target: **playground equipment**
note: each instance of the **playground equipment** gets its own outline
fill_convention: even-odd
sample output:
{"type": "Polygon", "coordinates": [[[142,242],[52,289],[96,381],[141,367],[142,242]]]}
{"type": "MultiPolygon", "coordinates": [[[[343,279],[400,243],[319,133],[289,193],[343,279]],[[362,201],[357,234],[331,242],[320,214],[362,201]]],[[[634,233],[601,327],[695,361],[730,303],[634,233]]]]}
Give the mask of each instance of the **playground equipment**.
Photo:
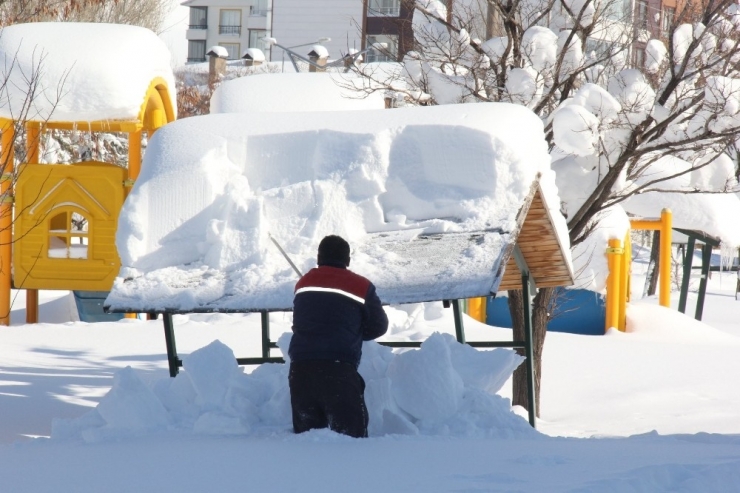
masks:
{"type": "MultiPolygon", "coordinates": [[[[711,257],[713,248],[717,248],[721,246],[721,241],[717,238],[700,231],[680,229],[675,230],[689,237],[683,257],[683,273],[678,308],[681,313],[686,313],[686,309],[690,277],[694,258],[694,251],[698,241],[702,254],[702,259],[700,283],[695,311],[695,320],[702,320],[704,302],[709,274],[711,257]]],[[[740,278],[739,276],[736,291],[736,300],[737,298],[737,292],[740,287],[740,278]]]]}
{"type": "MultiPolygon", "coordinates": [[[[124,200],[140,171],[143,133],[150,134],[175,118],[174,100],[170,93],[172,71],[152,70],[165,75],[147,77],[143,70],[118,67],[119,77],[111,77],[111,61],[95,60],[95,48],[115,59],[132,60],[131,56],[146,57],[139,48],[154,43],[153,56],[167,50],[151,31],[129,26],[98,26],[83,24],[50,23],[45,24],[11,26],[3,31],[5,42],[0,48],[0,55],[14,53],[20,67],[34,62],[23,59],[34,55],[14,47],[14,40],[26,38],[39,41],[39,50],[45,51],[50,78],[69,53],[85,53],[93,58],[74,66],[81,72],[66,72],[77,76],[66,93],[60,94],[60,101],[88,101],[95,95],[105,94],[96,101],[102,106],[87,111],[99,117],[93,120],[74,119],[74,110],[62,111],[57,120],[55,113],[31,112],[18,119],[7,107],[0,115],[1,162],[4,166],[0,188],[3,199],[0,209],[0,325],[10,325],[11,288],[27,290],[27,323],[38,322],[38,289],[55,289],[89,291],[108,291],[121,267],[115,244],[115,234],[119,212],[124,200]],[[92,161],[69,164],[40,164],[40,145],[45,133],[53,129],[93,132],[121,132],[129,135],[128,168],[108,163],[92,161]],[[14,143],[21,128],[25,130],[26,161],[15,166],[14,143]],[[121,111],[122,102],[138,87],[140,106],[127,114],[121,111]],[[74,225],[84,219],[86,226],[81,229],[74,225]],[[94,38],[107,35],[97,46],[94,38]],[[119,38],[129,40],[122,47],[119,38]]],[[[41,79],[38,86],[55,83],[41,79]]],[[[9,99],[18,96],[11,93],[9,99]]]]}
{"type": "MultiPolygon", "coordinates": [[[[599,295],[581,290],[564,290],[558,302],[564,304],[563,311],[570,314],[551,321],[548,325],[548,330],[570,332],[585,334],[595,334],[594,325],[596,320],[603,320],[604,330],[614,327],[621,331],[626,331],[626,306],[630,296],[631,260],[631,234],[628,230],[624,240],[610,239],[606,249],[609,271],[606,286],[606,294],[604,302],[599,299],[599,295]],[[579,320],[572,320],[577,316],[579,320]]],[[[672,212],[668,209],[663,209],[659,219],[633,218],[630,222],[631,229],[640,230],[659,230],[661,235],[659,267],[659,305],[670,307],[670,281],[672,222],[672,212]]],[[[467,314],[479,321],[493,325],[507,327],[511,327],[511,320],[505,300],[481,299],[467,299],[465,310],[467,314]]],[[[685,295],[682,288],[682,306],[685,307],[685,295]]],[[[689,260],[688,269],[685,265],[685,271],[691,268],[689,260]]],[[[693,241],[690,245],[693,255],[693,241]]],[[[687,284],[688,275],[684,275],[687,284]]],[[[689,237],[694,240],[694,236],[689,237]]]]}

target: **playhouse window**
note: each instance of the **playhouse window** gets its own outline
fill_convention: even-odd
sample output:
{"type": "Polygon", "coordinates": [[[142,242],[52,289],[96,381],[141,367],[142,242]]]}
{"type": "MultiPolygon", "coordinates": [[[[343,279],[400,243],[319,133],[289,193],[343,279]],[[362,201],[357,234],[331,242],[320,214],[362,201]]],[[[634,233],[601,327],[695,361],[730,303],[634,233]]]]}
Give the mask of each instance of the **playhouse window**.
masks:
{"type": "Polygon", "coordinates": [[[58,214],[52,217],[49,223],[49,237],[48,258],[56,258],[88,259],[88,221],[84,216],[75,212],[67,211],[58,214]]]}

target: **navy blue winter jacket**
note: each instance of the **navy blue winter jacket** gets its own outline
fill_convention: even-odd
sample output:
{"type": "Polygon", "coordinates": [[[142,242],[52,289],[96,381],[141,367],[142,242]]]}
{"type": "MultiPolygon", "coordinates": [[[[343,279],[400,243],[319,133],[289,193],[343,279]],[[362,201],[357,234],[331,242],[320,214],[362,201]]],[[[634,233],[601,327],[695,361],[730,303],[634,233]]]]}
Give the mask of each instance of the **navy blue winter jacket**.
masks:
{"type": "Polygon", "coordinates": [[[288,352],[292,361],[323,360],[343,361],[358,367],[361,356],[362,341],[375,339],[387,332],[388,320],[376,292],[375,286],[367,279],[343,267],[328,265],[321,265],[305,274],[297,283],[295,289],[293,320],[293,333],[288,352]]]}

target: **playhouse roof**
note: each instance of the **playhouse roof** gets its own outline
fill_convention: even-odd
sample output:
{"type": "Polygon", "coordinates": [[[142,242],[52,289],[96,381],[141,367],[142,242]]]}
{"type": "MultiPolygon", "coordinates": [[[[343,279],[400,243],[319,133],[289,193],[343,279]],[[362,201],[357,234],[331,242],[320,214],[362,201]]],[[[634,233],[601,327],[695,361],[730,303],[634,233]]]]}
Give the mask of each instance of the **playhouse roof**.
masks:
{"type": "Polygon", "coordinates": [[[150,87],[155,80],[169,87],[169,105],[175,109],[174,78],[170,65],[170,54],[165,44],[150,30],[134,26],[113,24],[52,22],[10,25],[0,30],[0,58],[3,64],[3,76],[10,79],[3,89],[0,118],[50,122],[90,122],[106,120],[136,121],[140,116],[150,87]],[[36,84],[31,107],[23,107],[32,84],[36,84]]]}
{"type": "MultiPolygon", "coordinates": [[[[275,239],[304,273],[314,265],[317,245],[325,234],[340,234],[352,244],[352,269],[372,279],[385,303],[415,302],[481,296],[497,291],[505,279],[504,266],[513,262],[515,244],[533,261],[531,269],[537,285],[572,285],[566,223],[556,208],[559,203],[540,119],[524,107],[500,103],[386,110],[298,113],[215,114],[181,120],[161,128],[150,141],[140,175],[121,212],[116,241],[123,266],[106,303],[115,310],[192,312],[291,308],[296,275],[271,239],[275,239]]],[[[516,282],[518,275],[513,267],[508,270],[516,282]]]]}

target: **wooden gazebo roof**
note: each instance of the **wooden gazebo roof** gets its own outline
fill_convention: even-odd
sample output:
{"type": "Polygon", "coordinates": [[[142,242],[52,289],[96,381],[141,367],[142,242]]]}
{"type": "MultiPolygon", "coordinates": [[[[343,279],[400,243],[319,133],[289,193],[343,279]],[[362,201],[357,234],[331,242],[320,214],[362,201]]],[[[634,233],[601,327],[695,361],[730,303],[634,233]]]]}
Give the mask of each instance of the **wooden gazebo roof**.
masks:
{"type": "MultiPolygon", "coordinates": [[[[536,287],[572,286],[574,282],[570,264],[566,257],[566,251],[555,231],[553,221],[538,182],[533,185],[530,195],[520,209],[517,220],[519,230],[513,233],[516,239],[515,244],[521,251],[535,283],[536,287]]],[[[513,255],[508,258],[503,278],[499,287],[500,291],[521,289],[522,285],[521,274],[513,255]]]]}

